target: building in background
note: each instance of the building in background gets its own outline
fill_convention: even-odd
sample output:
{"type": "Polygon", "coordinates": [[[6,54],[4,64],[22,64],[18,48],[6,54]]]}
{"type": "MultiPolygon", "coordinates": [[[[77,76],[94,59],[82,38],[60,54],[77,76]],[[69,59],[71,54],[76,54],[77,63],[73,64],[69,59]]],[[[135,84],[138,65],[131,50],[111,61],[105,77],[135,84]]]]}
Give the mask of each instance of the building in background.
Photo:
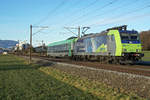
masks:
{"type": "Polygon", "coordinates": [[[20,42],[17,44],[16,45],[14,48],[15,51],[21,51],[26,50],[30,47],[29,43],[26,43],[26,41],[21,41],[23,42],[20,42]]]}
{"type": "Polygon", "coordinates": [[[24,55],[28,54],[30,46],[30,44],[25,41],[18,41],[18,44],[17,42],[16,47],[15,45],[11,51],[11,53],[13,53],[19,55],[24,55]]]}
{"type": "Polygon", "coordinates": [[[4,53],[3,52],[3,48],[0,48],[0,54],[4,53]]]}

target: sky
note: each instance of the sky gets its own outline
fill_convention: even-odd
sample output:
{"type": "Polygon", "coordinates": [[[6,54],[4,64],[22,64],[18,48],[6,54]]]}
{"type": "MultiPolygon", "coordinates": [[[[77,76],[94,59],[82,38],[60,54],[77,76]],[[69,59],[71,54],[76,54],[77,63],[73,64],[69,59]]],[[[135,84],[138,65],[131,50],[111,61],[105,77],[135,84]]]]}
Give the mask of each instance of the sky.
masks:
{"type": "MultiPolygon", "coordinates": [[[[33,45],[35,46],[40,45],[42,40],[43,40],[46,45],[53,42],[64,40],[72,36],[76,35],[70,32],[66,29],[63,27],[70,27],[77,28],[78,26],[83,27],[90,27],[90,28],[86,33],[86,34],[91,33],[95,33],[100,32],[109,28],[122,25],[128,25],[128,29],[132,29],[136,30],[140,32],[141,31],[149,30],[150,28],[150,0],[0,0],[0,39],[3,40],[8,40],[25,41],[29,42],[30,30],[30,25],[33,25],[33,45]],[[43,29],[39,28],[44,26],[48,26],[48,28],[43,29]],[[34,27],[36,26],[41,26],[39,27],[34,27]]],[[[77,29],[72,29],[70,30],[76,33],[77,33],[77,29]]]]}

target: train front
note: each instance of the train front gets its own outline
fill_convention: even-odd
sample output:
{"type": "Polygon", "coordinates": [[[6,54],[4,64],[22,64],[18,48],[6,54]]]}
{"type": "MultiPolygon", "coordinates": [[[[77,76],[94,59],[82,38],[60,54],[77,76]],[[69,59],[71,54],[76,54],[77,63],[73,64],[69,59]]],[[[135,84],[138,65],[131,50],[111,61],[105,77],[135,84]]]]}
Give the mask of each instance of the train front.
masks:
{"type": "Polygon", "coordinates": [[[120,33],[120,37],[122,46],[122,55],[125,59],[126,60],[137,61],[141,59],[144,55],[142,53],[142,49],[140,39],[140,37],[137,31],[131,30],[133,31],[124,30],[120,30],[119,33],[120,33]]]}

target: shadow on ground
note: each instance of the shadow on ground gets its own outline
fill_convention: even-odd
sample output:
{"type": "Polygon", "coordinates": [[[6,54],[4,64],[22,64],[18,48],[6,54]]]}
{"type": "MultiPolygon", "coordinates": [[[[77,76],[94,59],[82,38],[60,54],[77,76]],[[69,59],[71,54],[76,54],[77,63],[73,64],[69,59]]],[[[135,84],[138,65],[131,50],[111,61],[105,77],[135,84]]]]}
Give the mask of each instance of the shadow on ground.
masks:
{"type": "Polygon", "coordinates": [[[137,65],[139,65],[150,66],[150,61],[140,61],[138,62],[134,63],[137,65]]]}
{"type": "Polygon", "coordinates": [[[5,63],[3,62],[1,63],[0,61],[0,71],[16,70],[27,69],[37,69],[41,67],[49,67],[55,65],[55,63],[51,62],[47,62],[40,60],[35,62],[34,62],[31,64],[23,64],[15,63],[15,61],[9,61],[11,62],[7,61],[5,63]]]}

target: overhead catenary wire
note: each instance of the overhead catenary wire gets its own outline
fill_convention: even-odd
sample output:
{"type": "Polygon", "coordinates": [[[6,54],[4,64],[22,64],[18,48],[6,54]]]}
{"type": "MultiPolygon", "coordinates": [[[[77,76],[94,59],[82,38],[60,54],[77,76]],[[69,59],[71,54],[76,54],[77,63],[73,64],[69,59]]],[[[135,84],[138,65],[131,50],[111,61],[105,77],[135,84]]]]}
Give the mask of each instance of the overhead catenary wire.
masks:
{"type": "Polygon", "coordinates": [[[138,15],[135,16],[123,19],[118,19],[114,20],[111,22],[106,23],[97,25],[100,26],[105,26],[118,22],[122,22],[126,21],[124,22],[130,21],[134,21],[138,19],[143,19],[141,18],[149,17],[150,15],[150,13],[146,14],[138,15]]]}
{"type": "MultiPolygon", "coordinates": [[[[125,14],[121,15],[123,14],[121,14],[110,18],[112,19],[113,19],[113,20],[117,18],[118,19],[122,17],[123,16],[124,17],[133,13],[138,12],[147,8],[150,8],[150,5],[147,5],[141,8],[138,8],[134,10],[130,11],[125,14]]],[[[93,24],[87,25],[91,27],[97,25],[98,25],[105,22],[109,21],[109,19],[105,19],[105,20],[98,22],[97,22],[93,24]]]]}
{"type": "Polygon", "coordinates": [[[80,12],[79,10],[72,13],[71,15],[75,16],[73,15],[76,14],[81,13],[81,12],[86,10],[92,6],[94,6],[94,4],[95,4],[100,0],[95,0],[89,3],[87,4],[89,5],[87,5],[81,9],[80,8],[80,12]]]}
{"type": "MultiPolygon", "coordinates": [[[[148,7],[140,7],[142,8],[138,8],[133,11],[131,11],[131,10],[127,12],[127,14],[124,13],[124,15],[120,14],[121,15],[116,15],[119,17],[117,18],[118,20],[116,20],[114,19],[113,23],[115,23],[115,21],[118,22],[123,20],[119,19],[120,17],[124,17],[128,15],[129,14],[131,14],[135,12],[141,11],[142,9],[146,9],[148,7]]],[[[98,25],[96,26],[107,24],[103,22],[107,20],[103,20],[103,21],[90,24],[91,25],[85,25],[88,26],[92,26],[90,27],[95,26],[98,25]]],[[[113,18],[117,17],[115,16],[113,17],[111,18],[113,18]]],[[[111,21],[110,21],[111,24],[113,22],[111,21]]],[[[38,33],[39,33],[38,31],[35,35],[38,33]]],[[[87,9],[86,6],[85,9],[87,9]]],[[[82,15],[83,16],[86,14],[82,15]]],[[[115,1],[117,0],[113,0],[115,1]]],[[[88,11],[87,13],[89,13],[88,11]]],[[[76,19],[75,21],[77,21],[76,19]]],[[[109,23],[109,21],[107,22],[109,23]]],[[[95,1],[96,1],[97,0],[95,0],[95,1]]],[[[111,4],[111,3],[110,2],[110,4],[111,4]]],[[[128,5],[127,4],[127,6],[128,6],[128,5]]],[[[119,5],[119,7],[120,7],[120,6],[119,5]]],[[[116,8],[117,8],[117,7],[116,6],[116,8]]],[[[103,7],[103,9],[104,9],[104,8],[103,7]]],[[[81,10],[82,10],[82,9],[81,8],[81,10]]],[[[97,15],[98,17],[98,14],[97,15]]],[[[105,15],[105,14],[104,13],[104,15],[105,15]]],[[[136,18],[135,17],[135,19],[136,19],[136,18]]],[[[46,20],[47,20],[47,19],[46,18],[46,20]]],[[[41,29],[41,31],[42,31],[42,30],[41,29]]]]}
{"type": "MultiPolygon", "coordinates": [[[[132,5],[132,4],[136,4],[138,1],[141,1],[139,0],[133,0],[129,3],[125,4],[125,7],[123,4],[123,6],[121,5],[118,7],[114,7],[116,8],[110,9],[112,10],[107,13],[113,13],[114,11],[117,12],[115,11],[121,9],[119,8],[123,8],[126,7],[125,8],[132,5]],[[136,1],[136,3],[134,2],[136,1]]],[[[94,18],[98,16],[102,16],[103,15],[108,11],[104,12],[101,14],[99,14],[99,13],[92,17],[94,18]]]]}
{"type": "MultiPolygon", "coordinates": [[[[119,17],[120,16],[120,17],[124,16],[127,16],[128,14],[135,13],[136,12],[147,8],[150,7],[148,4],[147,6],[141,7],[143,8],[138,8],[132,11],[126,12],[128,13],[124,15],[121,14],[121,16],[119,15],[117,18],[118,19],[119,17]]],[[[86,25],[89,26],[93,26],[91,25],[86,25]]],[[[120,20],[118,20],[116,20],[118,21],[120,20]]],[[[105,25],[104,23],[103,25],[105,25]]],[[[116,17],[116,16],[115,15],[115,17],[116,17]]],[[[138,17],[138,16],[137,15],[137,17],[138,17]]],[[[114,20],[114,22],[115,22],[115,21],[114,20]]]]}
{"type": "MultiPolygon", "coordinates": [[[[47,21],[50,17],[52,14],[54,16],[55,13],[56,16],[56,11],[57,13],[59,9],[59,11],[63,10],[60,8],[67,7],[63,5],[65,5],[69,2],[67,1],[73,1],[71,0],[70,0],[66,1],[68,0],[63,0],[60,4],[50,11],[49,12],[47,16],[46,16],[37,23],[33,25],[37,25],[38,23],[38,25],[47,21]],[[52,13],[51,14],[51,12],[52,12],[52,13]],[[54,12],[54,13],[53,13],[53,12],[54,12]]],[[[80,2],[82,1],[78,0],[75,2],[74,1],[74,5],[80,5],[79,1],[80,2]]],[[[69,10],[71,9],[70,7],[69,10]]],[[[96,0],[96,1],[97,1],[98,0],[96,0]]],[[[68,9],[67,8],[67,10],[68,10],[68,9]]],[[[62,17],[62,16],[61,15],[61,17],[62,17]]],[[[68,15],[68,17],[69,17],[69,16],[68,15]]]]}
{"type": "Polygon", "coordinates": [[[37,34],[38,33],[39,33],[43,30],[45,29],[43,27],[41,30],[40,28],[37,32],[33,33],[33,36],[37,34]]]}
{"type": "Polygon", "coordinates": [[[56,11],[62,7],[65,3],[66,0],[62,0],[62,2],[61,2],[54,8],[48,12],[47,16],[46,16],[38,22],[33,25],[38,25],[46,21],[49,17],[51,15],[55,13],[56,13],[56,11]]]}
{"type": "MultiPolygon", "coordinates": [[[[72,12],[67,16],[63,16],[66,18],[71,17],[76,17],[74,16],[82,12],[83,11],[84,11],[92,6],[94,6],[94,4],[95,4],[99,1],[101,0],[95,0],[89,3],[81,9],[78,9],[72,12]]],[[[78,4],[78,7],[80,3],[78,3],[82,1],[78,1],[74,4],[76,8],[78,4]],[[76,3],[77,3],[77,4],[76,5],[76,3]]],[[[68,22],[66,22],[65,26],[69,21],[70,23],[70,21],[68,18],[67,20],[68,22]]],[[[70,8],[69,9],[70,11],[70,8]]]]}
{"type": "Polygon", "coordinates": [[[94,10],[90,10],[90,11],[80,16],[75,18],[74,20],[73,18],[74,21],[70,23],[73,23],[77,21],[77,20],[81,20],[79,19],[85,17],[83,16],[88,16],[88,14],[90,14],[94,12],[94,11],[101,10],[113,4],[119,0],[113,0],[104,5],[99,7],[94,10]]]}
{"type": "Polygon", "coordinates": [[[79,28],[71,27],[63,27],[66,29],[71,33],[75,35],[75,36],[79,36],[74,32],[69,29],[77,29],[79,28]]]}
{"type": "MultiPolygon", "coordinates": [[[[127,3],[125,4],[126,6],[120,5],[116,7],[116,6],[113,8],[103,12],[104,13],[99,13],[95,15],[93,14],[89,14],[92,15],[91,18],[93,17],[93,19],[99,16],[101,17],[107,14],[114,13],[115,10],[115,12],[121,8],[127,7],[128,6],[132,6],[130,5],[135,4],[138,2],[136,1],[141,1],[139,0],[131,0],[133,1],[129,3],[131,4],[127,3]],[[135,1],[137,2],[135,3],[134,3],[135,1]]],[[[84,19],[82,20],[77,21],[73,24],[79,23],[82,23],[89,19],[89,17],[84,17],[84,19]]]]}

